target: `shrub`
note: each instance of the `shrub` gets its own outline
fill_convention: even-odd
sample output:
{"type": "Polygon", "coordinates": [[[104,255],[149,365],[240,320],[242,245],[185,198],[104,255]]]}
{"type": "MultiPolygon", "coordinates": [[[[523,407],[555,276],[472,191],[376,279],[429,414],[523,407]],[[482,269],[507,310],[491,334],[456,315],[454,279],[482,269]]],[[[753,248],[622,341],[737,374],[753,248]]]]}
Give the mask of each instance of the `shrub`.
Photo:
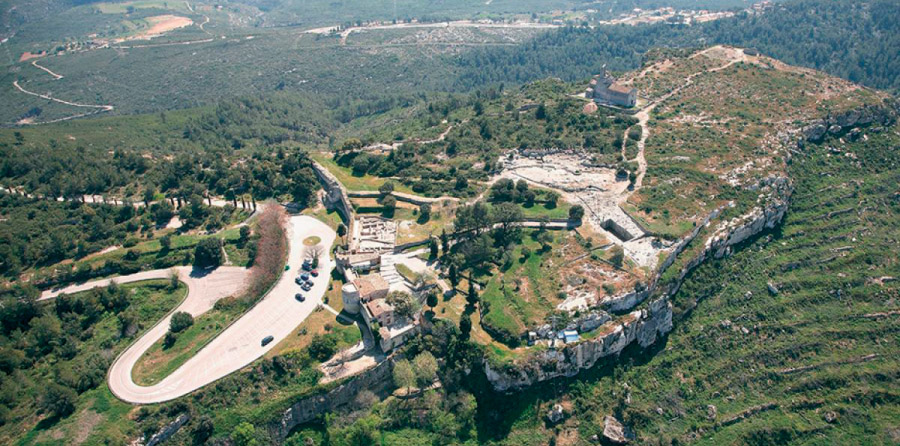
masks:
{"type": "Polygon", "coordinates": [[[569,219],[575,221],[579,221],[583,218],[584,214],[584,208],[580,205],[575,205],[570,208],[568,213],[569,219]]]}
{"type": "Polygon", "coordinates": [[[334,355],[337,350],[337,342],[335,338],[331,336],[324,336],[316,333],[311,341],[308,350],[311,357],[319,361],[325,361],[334,355]]]}
{"type": "Polygon", "coordinates": [[[624,251],[622,247],[618,246],[615,246],[610,249],[610,261],[612,265],[619,269],[623,267],[624,261],[624,251]]]}
{"type": "Polygon", "coordinates": [[[215,237],[209,237],[201,240],[194,249],[194,265],[200,267],[216,267],[220,265],[224,262],[224,254],[222,248],[222,240],[215,237]]]}
{"type": "Polygon", "coordinates": [[[390,195],[388,195],[382,199],[382,203],[381,203],[386,209],[391,210],[395,209],[396,207],[396,202],[397,204],[396,198],[390,195]]]}
{"type": "Polygon", "coordinates": [[[640,139],[642,135],[642,128],[639,126],[633,126],[628,130],[627,135],[629,139],[636,141],[640,140],[640,139]]]}
{"type": "Polygon", "coordinates": [[[256,438],[255,426],[246,421],[237,425],[230,435],[230,438],[235,446],[255,446],[259,444],[256,438]]]}
{"type": "Polygon", "coordinates": [[[77,395],[73,389],[51,382],[46,385],[43,394],[40,399],[40,408],[54,417],[64,417],[69,415],[74,412],[77,399],[77,395]]]}
{"type": "Polygon", "coordinates": [[[168,234],[164,236],[159,240],[161,247],[163,251],[169,251],[171,248],[172,237],[168,234]]]}
{"type": "Polygon", "coordinates": [[[163,340],[163,349],[167,349],[173,346],[177,339],[176,335],[170,331],[168,332],[167,332],[163,340]]]}
{"type": "Polygon", "coordinates": [[[250,236],[251,231],[249,227],[250,226],[242,226],[239,231],[239,238],[238,243],[242,246],[247,242],[250,236]]]}
{"type": "Polygon", "coordinates": [[[176,312],[172,317],[170,323],[170,331],[174,333],[178,333],[183,331],[192,326],[194,322],[193,317],[189,313],[185,312],[176,312]]]}

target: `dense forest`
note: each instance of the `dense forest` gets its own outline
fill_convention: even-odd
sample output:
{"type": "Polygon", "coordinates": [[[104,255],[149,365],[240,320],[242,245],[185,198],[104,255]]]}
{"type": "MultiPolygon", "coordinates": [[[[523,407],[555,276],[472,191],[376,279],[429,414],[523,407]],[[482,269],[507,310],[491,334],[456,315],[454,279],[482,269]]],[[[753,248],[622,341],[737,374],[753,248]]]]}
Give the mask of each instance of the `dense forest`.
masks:
{"type": "Polygon", "coordinates": [[[568,80],[582,79],[598,72],[604,65],[613,70],[625,71],[640,67],[643,53],[654,47],[669,46],[689,47],[724,44],[757,49],[765,54],[791,64],[814,68],[872,87],[891,90],[900,89],[900,54],[897,50],[900,46],[900,3],[888,0],[876,0],[864,2],[837,2],[825,0],[803,0],[775,5],[772,10],[760,15],[741,13],[733,17],[691,26],[665,24],[644,26],[609,26],[592,29],[569,27],[544,34],[521,46],[481,49],[460,55],[456,62],[462,70],[456,84],[460,89],[500,82],[522,82],[552,76],[568,80]]]}

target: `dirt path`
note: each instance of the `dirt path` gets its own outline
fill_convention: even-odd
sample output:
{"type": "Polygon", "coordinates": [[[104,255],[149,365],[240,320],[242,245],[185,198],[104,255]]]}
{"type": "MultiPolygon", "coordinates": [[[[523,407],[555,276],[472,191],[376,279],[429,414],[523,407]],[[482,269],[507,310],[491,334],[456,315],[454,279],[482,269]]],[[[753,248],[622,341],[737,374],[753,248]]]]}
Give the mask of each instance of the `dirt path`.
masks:
{"type": "Polygon", "coordinates": [[[64,76],[58,74],[47,68],[38,64],[36,59],[32,61],[32,65],[46,72],[52,76],[57,80],[64,78],[62,77],[64,76]]]}
{"type": "MultiPolygon", "coordinates": [[[[437,138],[429,140],[425,140],[420,142],[422,144],[431,144],[439,142],[444,141],[446,137],[449,133],[454,127],[454,125],[450,124],[446,130],[440,134],[437,138]]],[[[461,124],[466,124],[464,123],[468,120],[461,122],[461,124]]]]}
{"type": "Polygon", "coordinates": [[[151,48],[173,46],[184,45],[188,45],[213,42],[216,38],[210,38],[204,39],[191,41],[175,42],[152,44],[130,45],[119,45],[113,46],[110,48],[119,49],[132,49],[151,48]]]}
{"type": "Polygon", "coordinates": [[[50,96],[29,91],[20,86],[17,80],[13,81],[13,86],[21,92],[33,96],[70,106],[82,108],[88,108],[93,109],[93,111],[48,121],[36,122],[23,122],[23,124],[30,124],[35,125],[52,123],[65,121],[95,114],[112,111],[115,108],[111,105],[98,105],[77,103],[54,98],[50,96]]]}
{"type": "MultiPolygon", "coordinates": [[[[508,23],[483,23],[466,20],[453,21],[429,23],[401,23],[386,25],[368,25],[346,28],[340,32],[340,44],[345,46],[348,37],[353,33],[357,32],[373,30],[408,29],[421,28],[450,28],[454,27],[471,28],[496,28],[519,29],[551,29],[560,27],[560,25],[530,22],[508,23]]],[[[336,31],[339,26],[333,26],[307,30],[302,32],[306,34],[330,34],[336,31]]]]}
{"type": "MultiPolygon", "coordinates": [[[[739,62],[747,61],[747,55],[740,49],[732,49],[722,46],[714,46],[693,54],[689,58],[694,58],[715,51],[725,50],[726,55],[733,56],[728,62],[723,65],[694,73],[685,78],[685,83],[669,92],[653,102],[634,115],[638,120],[638,124],[642,130],[641,139],[637,142],[638,152],[635,158],[627,161],[636,161],[638,165],[637,176],[633,190],[627,191],[621,201],[623,204],[635,192],[640,189],[647,167],[645,155],[645,144],[650,132],[649,125],[650,112],[662,103],[692,84],[695,77],[702,74],[711,73],[723,70],[739,62]]],[[[627,128],[623,140],[622,156],[627,160],[624,141],[627,141],[627,128]]]]}

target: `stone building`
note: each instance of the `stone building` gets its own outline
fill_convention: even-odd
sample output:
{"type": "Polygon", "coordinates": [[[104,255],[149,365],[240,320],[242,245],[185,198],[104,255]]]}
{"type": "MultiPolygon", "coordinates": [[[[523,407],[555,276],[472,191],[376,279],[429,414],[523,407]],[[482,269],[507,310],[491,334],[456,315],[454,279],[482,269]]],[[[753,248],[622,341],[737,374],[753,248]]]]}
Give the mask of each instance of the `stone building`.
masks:
{"type": "Polygon", "coordinates": [[[635,107],[637,99],[637,89],[620,84],[606,70],[602,75],[596,76],[590,81],[590,85],[585,92],[586,97],[600,103],[624,107],[635,107]]]}
{"type": "Polygon", "coordinates": [[[363,304],[363,311],[364,317],[371,326],[373,320],[378,322],[383,327],[389,327],[395,322],[394,313],[394,307],[384,299],[376,299],[363,304]]]}
{"type": "Polygon", "coordinates": [[[368,302],[374,300],[386,298],[390,288],[389,283],[379,274],[368,274],[370,275],[361,276],[353,282],[357,289],[362,302],[368,302]]]}
{"type": "MultiPolygon", "coordinates": [[[[386,297],[389,291],[389,283],[379,274],[369,274],[352,280],[342,286],[342,299],[346,312],[353,314],[359,314],[365,304],[372,301],[379,300],[383,301],[386,297]]],[[[366,316],[365,310],[363,315],[366,316]]]]}

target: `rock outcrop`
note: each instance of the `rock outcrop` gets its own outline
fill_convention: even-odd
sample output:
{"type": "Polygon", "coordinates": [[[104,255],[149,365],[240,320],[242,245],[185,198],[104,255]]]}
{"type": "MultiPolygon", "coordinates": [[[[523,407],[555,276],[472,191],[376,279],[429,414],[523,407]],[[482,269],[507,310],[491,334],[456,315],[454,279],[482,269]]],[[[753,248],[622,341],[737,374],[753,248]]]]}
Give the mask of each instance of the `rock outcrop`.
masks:
{"type": "Polygon", "coordinates": [[[485,361],[485,372],[494,389],[500,391],[517,390],[525,388],[535,383],[562,376],[574,376],[584,369],[592,367],[599,359],[617,354],[635,341],[643,348],[653,344],[657,339],[670,331],[672,327],[672,307],[667,298],[660,298],[650,303],[647,308],[635,311],[625,316],[623,324],[608,324],[600,329],[600,334],[595,338],[566,346],[560,349],[543,351],[519,363],[499,366],[492,366],[489,361],[485,361]]]}
{"type": "Polygon", "coordinates": [[[883,105],[871,106],[865,106],[813,121],[801,129],[801,133],[804,139],[811,142],[819,142],[829,133],[837,135],[850,130],[855,127],[873,124],[890,125],[895,121],[900,113],[900,101],[883,105]]]}
{"type": "Polygon", "coordinates": [[[661,295],[644,308],[627,314],[616,323],[611,322],[599,327],[597,336],[557,349],[552,349],[538,352],[514,363],[494,364],[485,359],[485,372],[494,389],[498,391],[520,390],[536,383],[563,376],[570,377],[595,365],[598,360],[619,353],[635,341],[642,347],[647,347],[672,330],[672,306],[668,299],[677,291],[687,274],[709,257],[718,258],[729,254],[732,246],[739,244],[766,229],[774,228],[783,218],[787,210],[793,189],[790,180],[784,177],[769,177],[760,182],[759,188],[760,194],[757,207],[741,217],[720,224],[706,241],[704,247],[697,256],[688,261],[675,277],[675,282],[665,284],[665,289],[659,290],[660,283],[659,276],[673,263],[675,255],[679,254],[699,235],[701,228],[720,215],[720,208],[715,211],[699,226],[677,245],[675,250],[662,266],[645,295],[661,295]]]}
{"type": "Polygon", "coordinates": [[[619,420],[612,416],[610,414],[604,418],[604,425],[603,436],[605,441],[615,444],[625,444],[634,439],[634,436],[630,429],[624,426],[619,420]]]}
{"type": "Polygon", "coordinates": [[[296,426],[313,420],[327,413],[332,412],[353,402],[359,392],[363,390],[368,390],[378,394],[385,393],[390,387],[392,382],[393,358],[389,357],[374,367],[351,378],[329,391],[304,398],[292,404],[290,408],[283,412],[280,420],[269,424],[266,428],[271,439],[276,440],[280,445],[296,426]]]}
{"type": "Polygon", "coordinates": [[[555,424],[561,422],[565,417],[565,413],[562,406],[559,404],[554,404],[550,411],[549,411],[547,415],[547,419],[550,423],[555,424]]]}
{"type": "Polygon", "coordinates": [[[191,416],[186,413],[182,413],[174,421],[166,425],[150,438],[146,444],[146,446],[155,446],[165,442],[179,431],[182,426],[190,420],[191,416]]]}

